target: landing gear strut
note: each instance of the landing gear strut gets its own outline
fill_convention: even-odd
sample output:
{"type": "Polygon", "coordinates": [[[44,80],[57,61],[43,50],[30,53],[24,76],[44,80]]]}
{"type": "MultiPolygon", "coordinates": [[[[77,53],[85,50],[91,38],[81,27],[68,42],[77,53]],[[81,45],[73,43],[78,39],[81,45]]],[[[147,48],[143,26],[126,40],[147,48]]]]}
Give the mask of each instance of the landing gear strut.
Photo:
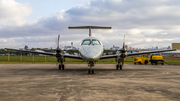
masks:
{"type": "Polygon", "coordinates": [[[64,70],[64,65],[62,61],[60,65],[59,63],[59,70],[62,70],[60,69],[64,70]]]}
{"type": "Polygon", "coordinates": [[[90,69],[88,70],[88,74],[94,74],[94,70],[91,68],[94,66],[94,62],[89,62],[88,65],[89,67],[90,65],[90,69]]]}

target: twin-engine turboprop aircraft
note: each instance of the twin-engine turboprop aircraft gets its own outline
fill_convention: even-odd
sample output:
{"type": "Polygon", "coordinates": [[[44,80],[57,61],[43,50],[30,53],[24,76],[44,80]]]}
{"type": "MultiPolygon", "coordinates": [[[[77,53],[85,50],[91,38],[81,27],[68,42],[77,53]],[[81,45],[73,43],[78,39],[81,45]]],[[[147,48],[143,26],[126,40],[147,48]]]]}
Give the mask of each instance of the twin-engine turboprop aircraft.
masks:
{"type": "Polygon", "coordinates": [[[63,63],[65,60],[65,58],[69,58],[78,59],[84,60],[88,62],[88,66],[90,66],[90,70],[89,68],[88,73],[94,73],[94,70],[91,68],[94,66],[94,62],[97,62],[97,60],[113,58],[115,58],[115,59],[117,63],[116,68],[118,71],[119,67],[121,71],[124,63],[124,58],[127,56],[131,56],[143,54],[157,53],[162,52],[172,51],[176,51],[176,49],[164,50],[153,51],[145,52],[131,53],[127,54],[125,48],[125,40],[123,43],[123,48],[117,51],[118,52],[114,55],[102,55],[104,50],[102,42],[98,39],[94,37],[91,36],[91,29],[111,29],[111,27],[107,27],[93,26],[80,26],[78,27],[69,27],[69,29],[89,29],[89,37],[83,39],[79,47],[79,56],[74,55],[70,55],[64,54],[64,53],[59,47],[59,41],[60,35],[58,35],[58,45],[56,50],[56,53],[42,52],[33,51],[27,50],[22,50],[6,48],[4,49],[10,50],[22,52],[34,53],[47,55],[51,55],[57,57],[57,62],[61,63],[59,65],[59,70],[64,70],[65,67],[63,63]]]}

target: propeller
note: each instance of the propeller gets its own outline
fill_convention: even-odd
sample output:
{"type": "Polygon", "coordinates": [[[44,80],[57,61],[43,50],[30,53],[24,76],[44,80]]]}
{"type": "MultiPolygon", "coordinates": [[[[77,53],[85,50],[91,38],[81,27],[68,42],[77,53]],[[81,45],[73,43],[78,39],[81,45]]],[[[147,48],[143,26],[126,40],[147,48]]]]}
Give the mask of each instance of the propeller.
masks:
{"type": "Polygon", "coordinates": [[[124,63],[124,58],[126,57],[125,52],[126,52],[125,47],[125,34],[124,36],[123,43],[123,47],[120,51],[121,53],[120,57],[122,60],[122,66],[124,63]]]}
{"type": "Polygon", "coordinates": [[[57,55],[61,52],[61,50],[59,46],[60,35],[59,33],[57,43],[57,47],[55,51],[56,51],[57,55]]]}
{"type": "MultiPolygon", "coordinates": [[[[59,46],[60,34],[58,36],[58,40],[56,39],[57,48],[55,49],[56,53],[56,57],[61,57],[61,53],[60,55],[61,51],[61,50],[59,46]]],[[[57,67],[57,65],[59,61],[60,60],[57,60],[56,65],[57,67]]]]}
{"type": "Polygon", "coordinates": [[[125,50],[125,36],[124,34],[123,46],[122,54],[123,53],[127,52],[125,50]]]}
{"type": "Polygon", "coordinates": [[[57,48],[55,49],[56,53],[56,57],[61,57],[61,50],[59,46],[59,45],[60,33],[58,36],[57,44],[57,48]]]}

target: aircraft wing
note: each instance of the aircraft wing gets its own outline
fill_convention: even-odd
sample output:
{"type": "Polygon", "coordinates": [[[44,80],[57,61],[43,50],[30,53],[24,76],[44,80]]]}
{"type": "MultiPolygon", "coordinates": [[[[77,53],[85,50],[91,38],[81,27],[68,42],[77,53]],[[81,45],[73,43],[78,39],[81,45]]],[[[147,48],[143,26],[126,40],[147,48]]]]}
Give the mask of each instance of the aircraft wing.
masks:
{"type": "Polygon", "coordinates": [[[17,51],[22,52],[32,53],[41,54],[47,55],[56,56],[56,53],[44,52],[33,51],[29,50],[24,50],[16,49],[4,48],[7,50],[17,51]]]}
{"type": "Polygon", "coordinates": [[[80,57],[82,56],[77,55],[79,56],[75,55],[70,55],[64,54],[64,56],[63,54],[64,58],[68,58],[77,59],[84,60],[80,57]]]}
{"type": "Polygon", "coordinates": [[[116,58],[121,55],[105,55],[101,57],[100,60],[105,59],[114,58],[116,58]]]}
{"type": "MultiPolygon", "coordinates": [[[[164,50],[150,51],[143,52],[131,53],[125,55],[127,56],[131,56],[144,54],[157,53],[165,52],[170,51],[176,51],[176,49],[172,49],[168,50],[164,50]]],[[[103,59],[116,58],[120,56],[120,54],[117,54],[113,55],[105,55],[100,58],[100,60],[103,59]]]]}
{"type": "MultiPolygon", "coordinates": [[[[29,50],[25,50],[15,49],[5,48],[6,50],[10,50],[14,51],[23,52],[31,53],[42,54],[47,55],[56,56],[56,53],[44,52],[33,51],[29,50]]],[[[84,60],[80,57],[82,56],[71,55],[63,54],[64,58],[68,58],[79,59],[84,60]]]]}
{"type": "Polygon", "coordinates": [[[171,49],[167,50],[163,50],[151,51],[142,52],[132,53],[127,54],[126,56],[131,56],[144,54],[157,53],[165,52],[172,51],[176,51],[176,49],[171,49]]]}

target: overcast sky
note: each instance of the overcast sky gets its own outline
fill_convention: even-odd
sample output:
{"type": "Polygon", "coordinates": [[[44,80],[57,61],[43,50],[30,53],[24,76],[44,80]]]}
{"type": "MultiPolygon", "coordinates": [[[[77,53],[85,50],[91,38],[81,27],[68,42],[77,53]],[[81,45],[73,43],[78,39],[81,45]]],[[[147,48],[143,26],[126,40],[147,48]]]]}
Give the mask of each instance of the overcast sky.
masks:
{"type": "Polygon", "coordinates": [[[68,29],[68,26],[90,26],[88,25],[97,26],[111,26],[113,29],[108,29],[100,30],[96,29],[92,30],[92,36],[99,38],[106,47],[111,47],[109,46],[116,45],[122,47],[123,35],[127,36],[125,40],[127,45],[131,47],[142,48],[157,47],[166,47],[171,46],[171,43],[180,43],[180,0],[0,0],[0,48],[23,48],[26,44],[30,48],[34,48],[38,47],[43,48],[56,47],[56,40],[59,33],[61,35],[60,42],[60,46],[69,46],[73,42],[75,47],[78,47],[80,41],[84,38],[88,37],[88,30],[84,29],[83,30],[77,29],[68,29]]]}

